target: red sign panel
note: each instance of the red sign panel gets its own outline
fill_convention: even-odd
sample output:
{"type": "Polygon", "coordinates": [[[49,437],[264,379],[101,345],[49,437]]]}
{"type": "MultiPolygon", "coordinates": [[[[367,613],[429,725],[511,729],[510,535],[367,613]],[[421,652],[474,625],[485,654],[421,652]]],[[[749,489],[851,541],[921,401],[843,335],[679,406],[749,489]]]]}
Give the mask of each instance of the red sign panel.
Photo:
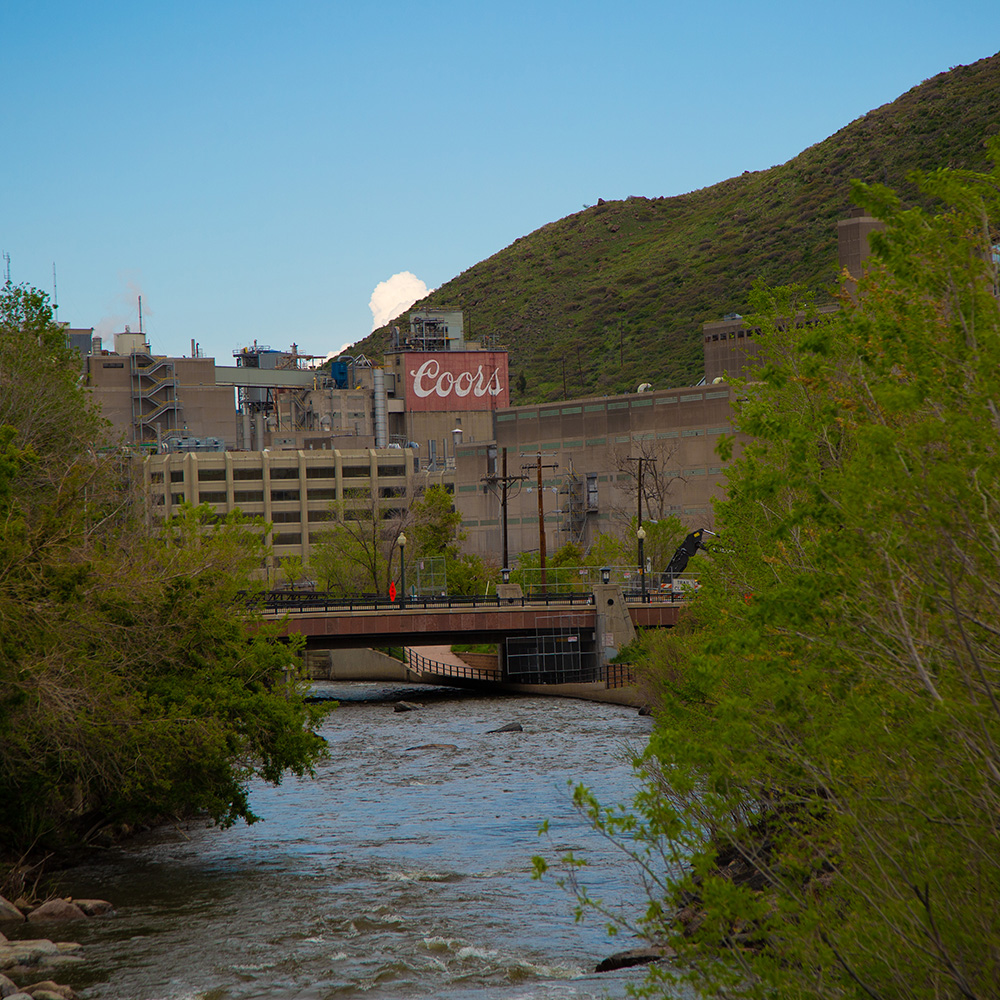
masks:
{"type": "Polygon", "coordinates": [[[394,582],[390,582],[389,587],[389,597],[390,601],[395,601],[397,592],[396,587],[394,582]]]}
{"type": "Polygon", "coordinates": [[[473,352],[408,352],[403,355],[404,363],[405,405],[411,411],[489,410],[509,407],[508,361],[506,352],[477,351],[473,352]]]}

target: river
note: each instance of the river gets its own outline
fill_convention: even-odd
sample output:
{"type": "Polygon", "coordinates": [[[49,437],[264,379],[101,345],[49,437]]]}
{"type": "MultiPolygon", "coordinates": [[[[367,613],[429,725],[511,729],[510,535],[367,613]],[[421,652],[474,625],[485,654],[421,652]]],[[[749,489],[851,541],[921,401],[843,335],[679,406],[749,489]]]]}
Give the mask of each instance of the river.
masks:
{"type": "Polygon", "coordinates": [[[643,970],[597,975],[592,971],[598,959],[637,944],[629,937],[610,939],[596,915],[575,923],[572,899],[549,879],[531,880],[531,856],[581,850],[593,861],[586,878],[592,894],[640,909],[643,895],[618,852],[589,829],[570,804],[569,782],[583,781],[605,802],[628,801],[635,786],[624,748],[645,746],[652,722],[631,708],[561,698],[495,697],[376,684],[342,683],[323,686],[343,702],[322,724],[330,751],[314,779],[288,779],[278,787],[253,785],[251,803],[263,822],[221,830],[201,822],[153,831],[61,876],[62,894],[111,899],[117,914],[73,926],[72,935],[84,945],[85,962],[60,974],[86,1000],[314,1000],[435,997],[444,1000],[561,1000],[624,996],[643,970]],[[400,694],[424,707],[398,714],[386,697],[400,694]],[[486,733],[516,722],[524,732],[486,733]],[[548,818],[551,839],[538,837],[539,825],[548,818]],[[412,750],[429,743],[455,746],[412,750]]]}

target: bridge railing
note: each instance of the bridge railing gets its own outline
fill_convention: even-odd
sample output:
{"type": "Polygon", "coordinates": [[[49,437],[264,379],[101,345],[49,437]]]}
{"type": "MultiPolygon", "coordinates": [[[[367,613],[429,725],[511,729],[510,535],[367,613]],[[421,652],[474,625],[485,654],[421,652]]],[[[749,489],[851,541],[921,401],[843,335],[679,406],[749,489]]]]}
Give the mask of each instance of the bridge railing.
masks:
{"type": "Polygon", "coordinates": [[[364,595],[346,598],[324,593],[308,592],[296,593],[280,591],[245,596],[245,602],[251,607],[270,612],[333,612],[415,610],[447,609],[451,610],[559,605],[591,605],[594,597],[588,593],[559,593],[535,594],[518,598],[501,598],[496,595],[476,596],[409,596],[403,602],[374,595],[364,595]]]}
{"type": "Polygon", "coordinates": [[[404,651],[404,661],[407,668],[418,673],[428,673],[443,676],[475,680],[484,680],[496,682],[500,679],[500,668],[483,668],[445,663],[427,658],[407,647],[404,651]]]}

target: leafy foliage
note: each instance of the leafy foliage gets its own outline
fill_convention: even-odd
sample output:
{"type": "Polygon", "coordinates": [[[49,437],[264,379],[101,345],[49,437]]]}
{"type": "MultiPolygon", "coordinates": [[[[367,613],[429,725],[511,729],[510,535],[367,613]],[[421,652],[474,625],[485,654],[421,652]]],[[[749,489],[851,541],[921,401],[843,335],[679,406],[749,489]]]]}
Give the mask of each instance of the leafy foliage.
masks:
{"type": "Polygon", "coordinates": [[[398,539],[407,524],[405,511],[386,507],[367,489],[358,488],[344,492],[345,496],[330,506],[335,519],[330,530],[322,533],[310,556],[310,564],[322,590],[347,597],[369,594],[387,595],[390,583],[398,573],[398,539]]]}
{"type": "Polygon", "coordinates": [[[455,595],[472,595],[484,593],[489,583],[495,583],[497,578],[496,568],[488,566],[481,556],[460,552],[460,542],[465,537],[461,529],[461,514],[454,509],[452,495],[441,485],[432,485],[411,506],[411,531],[415,543],[412,550],[412,558],[439,558],[444,560],[448,593],[455,595]]]}
{"type": "Polygon", "coordinates": [[[78,363],[67,349],[42,292],[7,285],[0,297],[0,732],[0,846],[17,850],[87,837],[104,828],[146,821],[187,810],[205,810],[222,823],[254,818],[246,797],[246,781],[255,774],[276,783],[286,769],[305,774],[323,747],[311,730],[318,714],[303,703],[294,675],[295,648],[277,642],[273,633],[232,609],[262,557],[261,526],[233,516],[216,523],[208,508],[190,508],[165,525],[149,526],[127,456],[97,453],[89,445],[99,426],[78,383],[78,363]]]}
{"type": "MultiPolygon", "coordinates": [[[[502,343],[510,350],[512,404],[630,391],[647,380],[658,387],[691,384],[702,374],[701,326],[731,311],[743,312],[754,281],[801,283],[821,299],[829,299],[837,274],[837,224],[852,208],[851,178],[890,184],[912,197],[918,194],[908,180],[910,170],[948,166],[982,170],[987,163],[983,141],[1000,128],[1000,55],[934,76],[887,105],[874,110],[784,164],[761,171],[750,171],[706,188],[673,197],[635,197],[603,202],[540,228],[445,283],[417,305],[463,309],[474,340],[502,343]]],[[[357,344],[353,350],[378,355],[389,343],[386,327],[357,344]]]]}
{"type": "MultiPolygon", "coordinates": [[[[756,293],[769,363],[756,383],[743,385],[738,428],[751,439],[729,471],[729,494],[716,513],[721,539],[683,629],[646,636],[646,661],[663,694],[650,752],[637,762],[646,783],[633,808],[604,809],[582,788],[577,803],[608,835],[624,841],[646,880],[649,908],[631,927],[675,952],[672,963],[651,973],[650,991],[679,975],[708,997],[990,997],[1000,977],[995,901],[1000,891],[1000,491],[1000,319],[996,251],[1000,221],[1000,143],[992,143],[997,165],[989,175],[945,170],[914,176],[927,208],[909,207],[883,187],[857,185],[853,197],[886,223],[869,276],[833,319],[813,326],[786,322],[800,306],[793,291],[756,293]]],[[[601,906],[579,889],[583,906],[601,906]]]]}

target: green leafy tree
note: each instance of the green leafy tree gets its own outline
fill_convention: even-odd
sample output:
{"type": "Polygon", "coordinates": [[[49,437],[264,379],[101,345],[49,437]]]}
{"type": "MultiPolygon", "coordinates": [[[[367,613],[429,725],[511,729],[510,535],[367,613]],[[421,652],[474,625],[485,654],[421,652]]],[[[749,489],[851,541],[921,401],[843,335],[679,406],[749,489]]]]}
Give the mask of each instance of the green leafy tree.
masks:
{"type": "Polygon", "coordinates": [[[334,519],[331,529],[322,533],[310,556],[310,565],[321,587],[326,591],[348,597],[366,594],[388,595],[389,583],[398,576],[399,556],[398,537],[407,527],[409,520],[407,513],[395,506],[388,507],[368,490],[359,488],[345,491],[345,496],[331,506],[334,519]]]}
{"type": "Polygon", "coordinates": [[[498,575],[495,568],[489,566],[479,555],[461,552],[461,542],[465,537],[461,529],[461,514],[454,508],[452,495],[441,485],[433,485],[411,504],[409,531],[414,543],[407,551],[408,566],[415,559],[438,559],[444,562],[448,593],[459,595],[483,594],[490,583],[495,583],[498,575]]]}
{"type": "MultiPolygon", "coordinates": [[[[1000,535],[1000,316],[995,248],[1000,217],[999,166],[988,176],[943,170],[916,178],[933,211],[905,207],[884,188],[857,186],[855,199],[885,223],[870,271],[836,317],[816,323],[791,290],[756,293],[766,365],[755,382],[743,385],[736,425],[748,441],[729,471],[728,498],[716,508],[721,541],[703,571],[704,588],[680,630],[645,637],[646,661],[664,696],[649,752],[637,761],[646,783],[633,809],[604,809],[582,788],[576,801],[595,823],[622,841],[647,878],[649,909],[626,926],[675,952],[674,960],[651,973],[650,991],[679,976],[709,997],[980,998],[995,996],[1000,967],[995,901],[1000,893],[1000,535]]],[[[572,858],[566,875],[586,907],[590,901],[572,858]]]]}
{"type": "Polygon", "coordinates": [[[79,384],[79,360],[69,351],[41,293],[8,285],[0,298],[0,732],[0,848],[16,850],[88,838],[103,830],[192,810],[204,810],[222,823],[254,818],[247,801],[247,782],[255,775],[276,783],[286,769],[306,774],[323,747],[312,731],[319,714],[303,702],[296,675],[295,645],[278,642],[275,632],[236,602],[262,558],[262,526],[233,516],[218,523],[207,508],[191,508],[164,524],[147,522],[143,502],[133,483],[130,457],[113,452],[103,456],[91,446],[101,425],[79,384]]]}

